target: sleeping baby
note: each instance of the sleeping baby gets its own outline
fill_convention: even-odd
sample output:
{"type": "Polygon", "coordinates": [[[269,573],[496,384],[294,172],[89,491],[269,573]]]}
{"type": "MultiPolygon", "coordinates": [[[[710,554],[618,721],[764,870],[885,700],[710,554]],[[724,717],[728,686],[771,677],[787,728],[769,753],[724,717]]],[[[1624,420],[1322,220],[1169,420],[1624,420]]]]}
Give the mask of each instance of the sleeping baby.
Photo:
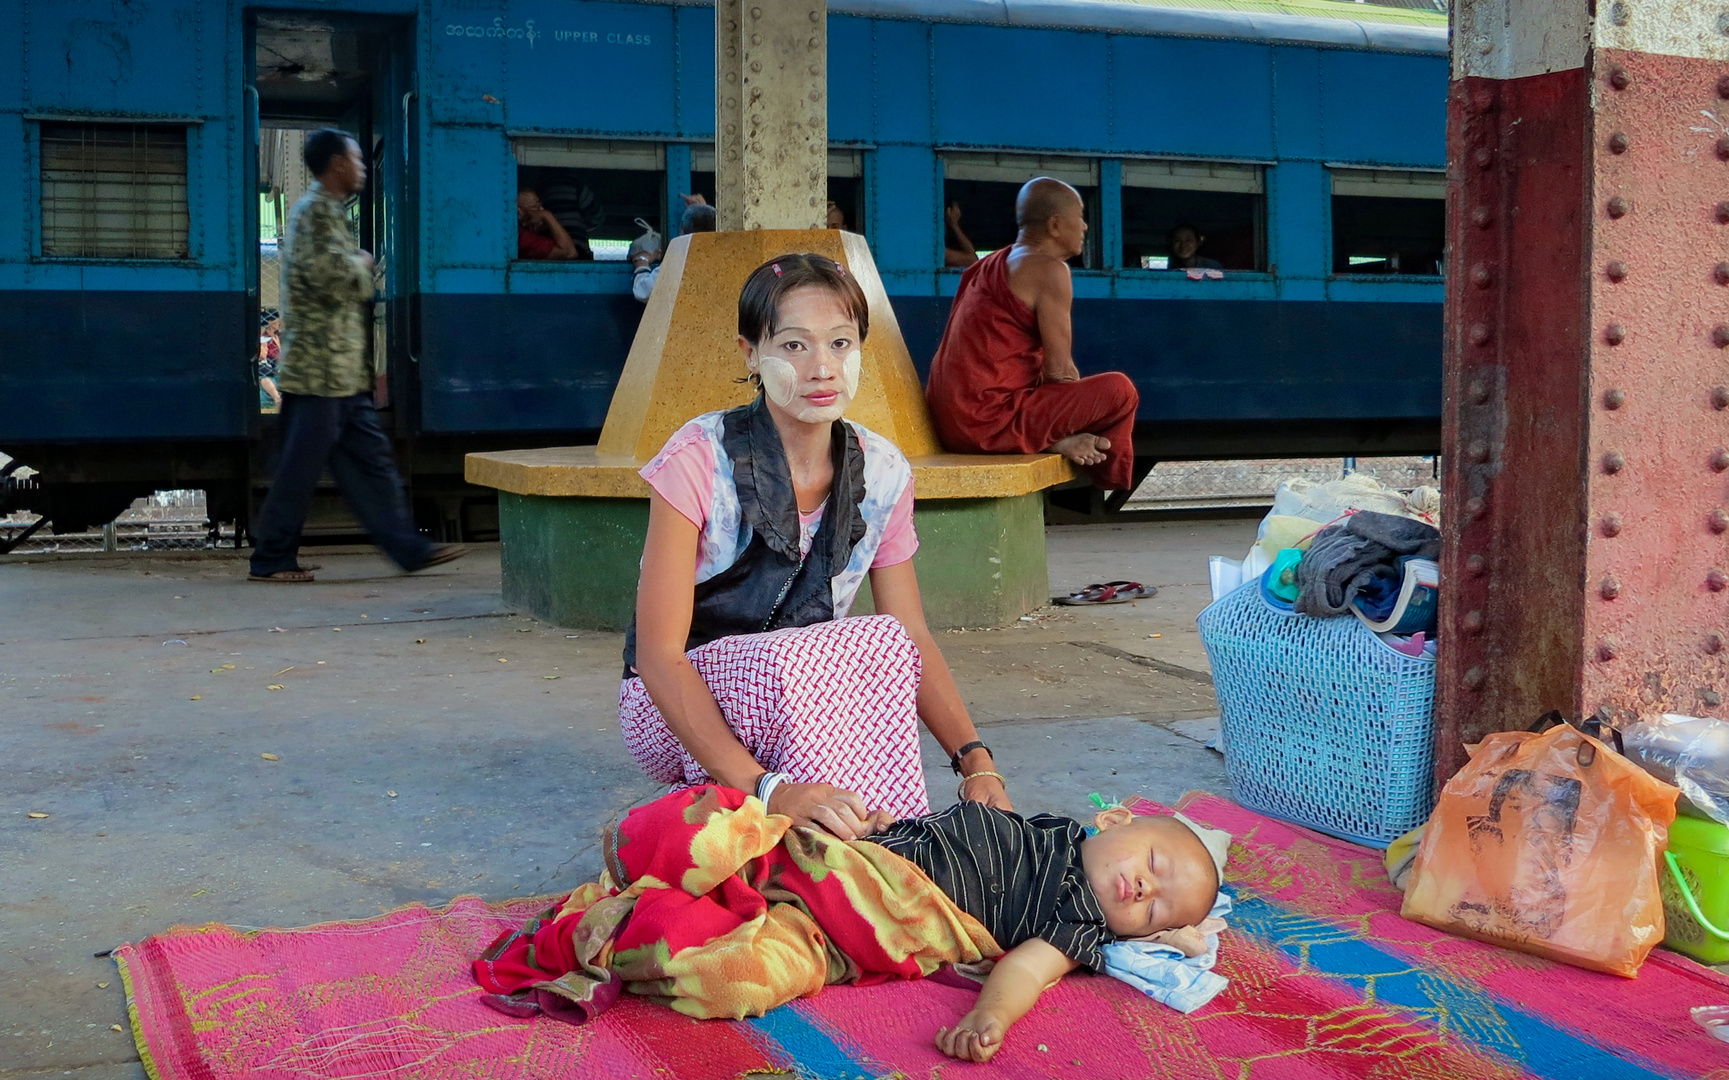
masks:
{"type": "Polygon", "coordinates": [[[1051,815],[1022,816],[968,801],[941,812],[884,825],[870,839],[847,842],[765,812],[759,800],[733,789],[710,785],[673,792],[635,810],[603,836],[608,872],[604,880],[578,889],[525,927],[502,935],[474,966],[491,1005],[513,1015],[545,1014],[578,1022],[593,1017],[625,990],[657,998],[692,1017],[752,1016],[836,982],[866,984],[956,970],[973,977],[989,970],[974,1008],[935,1035],[937,1047],[948,1056],[982,1062],[994,1057],[1010,1027],[1031,1009],[1045,989],[1079,966],[1102,972],[1105,945],[1118,940],[1165,940],[1191,954],[1219,894],[1229,837],[1178,815],[1140,817],[1119,806],[1101,811],[1092,836],[1077,821],[1051,815]]]}

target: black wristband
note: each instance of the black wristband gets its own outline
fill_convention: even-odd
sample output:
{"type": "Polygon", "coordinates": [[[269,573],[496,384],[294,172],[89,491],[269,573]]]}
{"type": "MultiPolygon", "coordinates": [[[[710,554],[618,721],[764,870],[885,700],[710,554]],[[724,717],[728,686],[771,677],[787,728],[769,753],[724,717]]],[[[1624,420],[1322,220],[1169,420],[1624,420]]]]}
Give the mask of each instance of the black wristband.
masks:
{"type": "Polygon", "coordinates": [[[951,757],[951,767],[956,775],[960,775],[962,771],[961,766],[961,759],[974,750],[983,749],[989,752],[989,747],[980,740],[975,740],[960,747],[951,757]]]}

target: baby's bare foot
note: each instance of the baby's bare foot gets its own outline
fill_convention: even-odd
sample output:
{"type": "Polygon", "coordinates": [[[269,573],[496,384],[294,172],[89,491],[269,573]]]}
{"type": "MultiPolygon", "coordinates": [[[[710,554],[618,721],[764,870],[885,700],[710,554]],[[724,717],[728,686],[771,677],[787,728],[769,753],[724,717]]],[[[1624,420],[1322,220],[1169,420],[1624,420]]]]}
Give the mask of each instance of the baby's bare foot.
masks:
{"type": "Polygon", "coordinates": [[[1111,443],[1107,438],[1087,433],[1080,433],[1060,440],[1048,448],[1048,452],[1059,454],[1077,465],[1085,467],[1101,464],[1106,460],[1105,450],[1109,450],[1111,443]]]}

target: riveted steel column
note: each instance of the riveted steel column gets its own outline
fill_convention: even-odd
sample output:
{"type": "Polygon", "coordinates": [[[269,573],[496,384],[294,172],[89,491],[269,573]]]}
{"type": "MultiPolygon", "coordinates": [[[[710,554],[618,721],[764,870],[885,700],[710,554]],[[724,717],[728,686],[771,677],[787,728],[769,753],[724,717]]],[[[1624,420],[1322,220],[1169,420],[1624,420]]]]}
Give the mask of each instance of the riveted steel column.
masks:
{"type": "Polygon", "coordinates": [[[1453,81],[1449,101],[1449,269],[1445,355],[1445,531],[1438,771],[1445,778],[1463,761],[1462,745],[1492,731],[1523,727],[1549,708],[1621,719],[1661,711],[1710,711],[1729,689],[1729,352],[1729,20],[1721,7],[1683,0],[1588,0],[1461,0],[1455,9],[1453,81]]]}
{"type": "Polygon", "coordinates": [[[717,224],[721,230],[822,228],[825,224],[827,199],[826,54],[826,0],[717,0],[716,170],[717,224]]]}

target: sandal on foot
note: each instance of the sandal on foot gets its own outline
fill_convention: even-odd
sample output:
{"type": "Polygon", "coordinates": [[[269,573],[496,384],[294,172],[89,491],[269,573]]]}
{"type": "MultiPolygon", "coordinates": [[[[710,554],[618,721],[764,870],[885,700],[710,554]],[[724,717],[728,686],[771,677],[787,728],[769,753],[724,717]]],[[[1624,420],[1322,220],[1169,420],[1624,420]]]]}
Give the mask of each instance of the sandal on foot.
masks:
{"type": "Polygon", "coordinates": [[[247,580],[251,581],[271,583],[312,583],[315,579],[314,575],[306,569],[288,569],[265,575],[249,574],[247,580]]]}

